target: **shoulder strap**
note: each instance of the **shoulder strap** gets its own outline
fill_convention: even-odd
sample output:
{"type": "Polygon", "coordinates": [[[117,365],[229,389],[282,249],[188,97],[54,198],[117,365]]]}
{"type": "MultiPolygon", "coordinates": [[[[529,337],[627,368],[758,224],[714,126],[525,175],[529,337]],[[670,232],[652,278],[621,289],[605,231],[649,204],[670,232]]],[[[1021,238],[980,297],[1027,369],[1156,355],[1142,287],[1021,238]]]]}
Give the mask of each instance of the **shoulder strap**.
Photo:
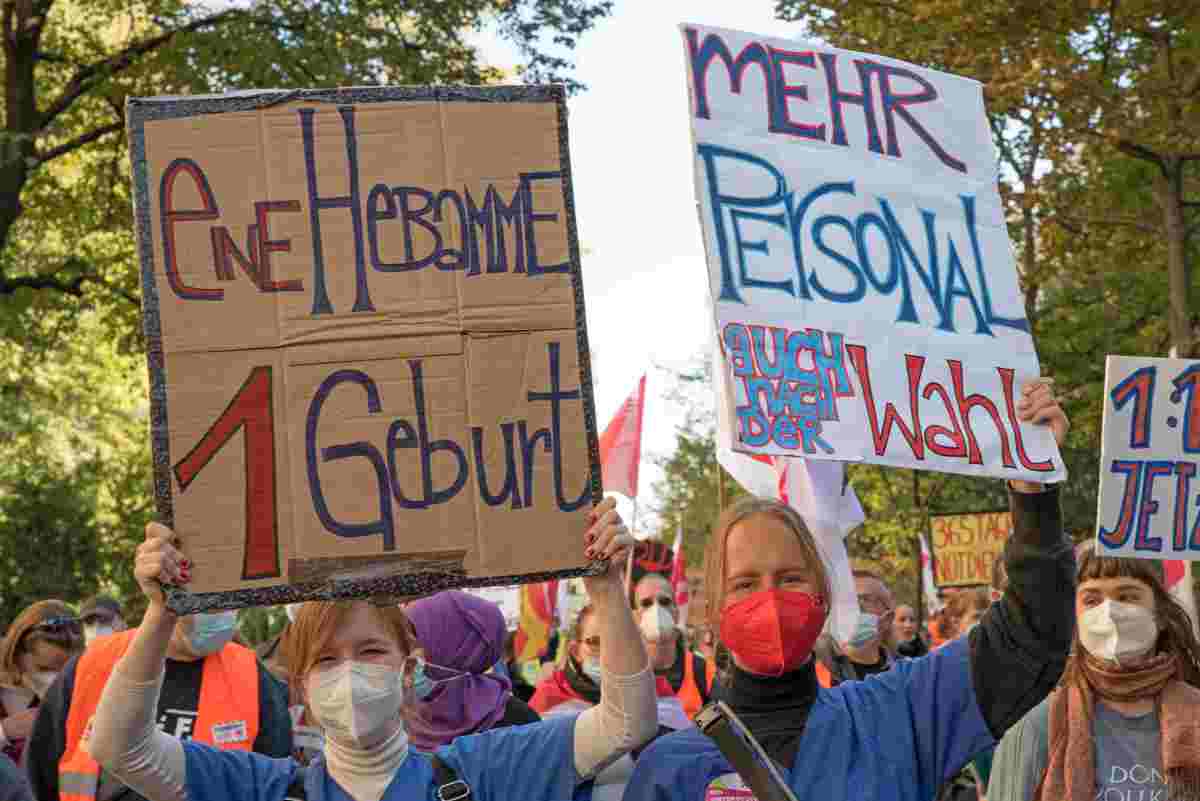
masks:
{"type": "Polygon", "coordinates": [[[296,771],[285,793],[283,801],[307,801],[307,793],[305,784],[308,772],[308,767],[301,765],[297,765],[296,771]]]}
{"type": "Polygon", "coordinates": [[[702,705],[708,703],[710,699],[710,677],[707,663],[701,655],[693,651],[691,652],[693,680],[699,692],[702,705]]]}
{"type": "Polygon", "coordinates": [[[455,771],[438,756],[435,754],[431,756],[431,760],[436,787],[435,798],[439,801],[472,801],[471,787],[465,782],[461,780],[455,771]]]}

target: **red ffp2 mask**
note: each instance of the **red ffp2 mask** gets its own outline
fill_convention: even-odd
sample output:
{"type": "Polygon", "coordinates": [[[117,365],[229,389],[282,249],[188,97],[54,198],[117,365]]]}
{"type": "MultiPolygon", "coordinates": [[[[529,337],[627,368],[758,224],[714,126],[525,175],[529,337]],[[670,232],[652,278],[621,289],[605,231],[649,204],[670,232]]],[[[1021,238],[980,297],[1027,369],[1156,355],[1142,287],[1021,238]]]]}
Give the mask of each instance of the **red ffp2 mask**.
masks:
{"type": "Polygon", "coordinates": [[[721,625],[721,639],[742,668],[758,675],[779,676],[799,668],[809,657],[825,623],[827,612],[823,598],[804,592],[771,589],[757,592],[723,609],[721,625]]]}

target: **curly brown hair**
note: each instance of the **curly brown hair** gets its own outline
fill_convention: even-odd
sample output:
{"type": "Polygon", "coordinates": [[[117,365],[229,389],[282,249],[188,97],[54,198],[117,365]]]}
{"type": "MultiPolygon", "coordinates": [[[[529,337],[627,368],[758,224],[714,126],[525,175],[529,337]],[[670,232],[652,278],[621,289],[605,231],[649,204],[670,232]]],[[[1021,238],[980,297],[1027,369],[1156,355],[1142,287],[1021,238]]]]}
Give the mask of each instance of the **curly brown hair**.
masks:
{"type": "MultiPolygon", "coordinates": [[[[1180,679],[1191,686],[1200,687],[1200,645],[1187,612],[1167,591],[1164,585],[1161,564],[1151,560],[1097,556],[1093,549],[1087,549],[1081,555],[1077,569],[1077,585],[1093,579],[1128,578],[1141,582],[1150,588],[1154,594],[1156,614],[1160,630],[1156,646],[1157,653],[1170,653],[1176,657],[1180,679]]],[[[1073,645],[1061,681],[1063,685],[1082,685],[1085,681],[1082,663],[1083,647],[1076,627],[1073,645]]]]}

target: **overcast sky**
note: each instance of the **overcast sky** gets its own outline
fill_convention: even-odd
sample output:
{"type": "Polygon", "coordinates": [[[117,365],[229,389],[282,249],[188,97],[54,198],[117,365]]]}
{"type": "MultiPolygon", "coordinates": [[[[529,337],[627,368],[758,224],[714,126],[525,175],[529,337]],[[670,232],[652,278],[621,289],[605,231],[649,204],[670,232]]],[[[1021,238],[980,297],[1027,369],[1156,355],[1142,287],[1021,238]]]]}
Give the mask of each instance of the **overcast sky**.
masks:
{"type": "MultiPolygon", "coordinates": [[[[774,0],[618,0],[611,15],[585,36],[575,54],[576,76],[589,88],[569,101],[569,132],[578,226],[581,240],[589,336],[592,348],[598,425],[602,430],[643,373],[649,373],[639,500],[643,516],[655,505],[653,483],[662,476],[652,460],[671,451],[680,414],[660,397],[667,388],[664,375],[652,365],[682,365],[705,348],[711,333],[704,254],[693,189],[683,41],[677,25],[689,22],[779,36],[799,36],[800,26],[780,22],[773,17],[774,0]]],[[[510,68],[517,60],[516,53],[487,35],[478,40],[488,62],[510,68]]],[[[624,504],[622,510],[628,520],[632,510],[624,504]]]]}

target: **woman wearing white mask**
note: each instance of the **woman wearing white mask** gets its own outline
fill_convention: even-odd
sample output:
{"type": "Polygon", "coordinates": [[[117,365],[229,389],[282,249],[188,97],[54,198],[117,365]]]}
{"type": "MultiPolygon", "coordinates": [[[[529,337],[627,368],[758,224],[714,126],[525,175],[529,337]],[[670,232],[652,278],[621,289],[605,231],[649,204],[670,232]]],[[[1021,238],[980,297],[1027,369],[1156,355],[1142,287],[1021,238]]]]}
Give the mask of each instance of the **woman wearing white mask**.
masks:
{"type": "Polygon", "coordinates": [[[63,601],[47,600],[31,604],[16,617],[0,644],[0,751],[19,763],[25,750],[40,706],[66,663],[83,648],[82,625],[71,609],[63,601]]]}
{"type": "Polygon", "coordinates": [[[527,801],[569,798],[579,782],[653,734],[653,684],[644,649],[623,598],[617,554],[633,542],[609,499],[593,510],[586,545],[587,556],[609,559],[614,568],[603,576],[586,579],[604,637],[615,644],[604,652],[601,705],[578,716],[460,738],[437,752],[437,760],[409,748],[407,721],[412,718],[414,678],[418,665],[412,631],[402,609],[359,602],[310,602],[299,610],[287,645],[294,679],[304,688],[308,707],[326,731],[325,752],[296,780],[300,768],[293,759],[275,760],[178,741],[156,731],[152,717],[174,616],[165,606],[159,583],[187,581],[168,529],[151,523],[134,572],[151,603],[136,640],[111,677],[95,720],[89,748],[100,762],[153,801],[276,801],[301,793],[310,801],[391,801],[461,797],[462,787],[437,780],[449,770],[469,786],[474,801],[518,796],[527,801]]]}
{"type": "MultiPolygon", "coordinates": [[[[250,650],[233,642],[237,619],[232,612],[185,617],[167,629],[162,691],[158,702],[145,711],[163,733],[181,739],[209,743],[225,748],[249,749],[271,757],[285,757],[292,749],[291,723],[288,715],[286,687],[272,676],[250,650]]],[[[36,797],[45,801],[91,801],[95,799],[138,801],[144,797],[98,765],[83,746],[84,731],[97,710],[106,682],[124,653],[131,648],[140,631],[128,630],[95,639],[78,659],[68,663],[60,679],[45,698],[26,751],[27,768],[36,797]]]]}
{"type": "MultiPolygon", "coordinates": [[[[589,604],[581,610],[569,633],[565,665],[539,683],[530,701],[530,707],[546,719],[576,715],[597,705],[601,701],[602,654],[607,645],[593,605],[589,604]]],[[[588,789],[574,796],[574,801],[619,801],[632,771],[640,749],[623,756],[598,774],[588,789]]],[[[655,685],[658,698],[659,735],[691,725],[666,679],[657,675],[655,685]]]]}
{"type": "Polygon", "coordinates": [[[1163,588],[1160,563],[1146,560],[1099,557],[1089,548],[1079,561],[1076,600],[1077,625],[1074,645],[1059,689],[1009,731],[997,749],[987,796],[990,801],[1117,801],[1200,799],[1200,648],[1187,613],[1163,588]]]}
{"type": "Polygon", "coordinates": [[[678,627],[679,613],[670,581],[660,573],[648,572],[634,586],[632,601],[641,631],[657,675],[666,680],[688,719],[693,718],[710,699],[716,672],[715,664],[700,654],[690,651],[686,646],[686,639],[678,627]]]}

